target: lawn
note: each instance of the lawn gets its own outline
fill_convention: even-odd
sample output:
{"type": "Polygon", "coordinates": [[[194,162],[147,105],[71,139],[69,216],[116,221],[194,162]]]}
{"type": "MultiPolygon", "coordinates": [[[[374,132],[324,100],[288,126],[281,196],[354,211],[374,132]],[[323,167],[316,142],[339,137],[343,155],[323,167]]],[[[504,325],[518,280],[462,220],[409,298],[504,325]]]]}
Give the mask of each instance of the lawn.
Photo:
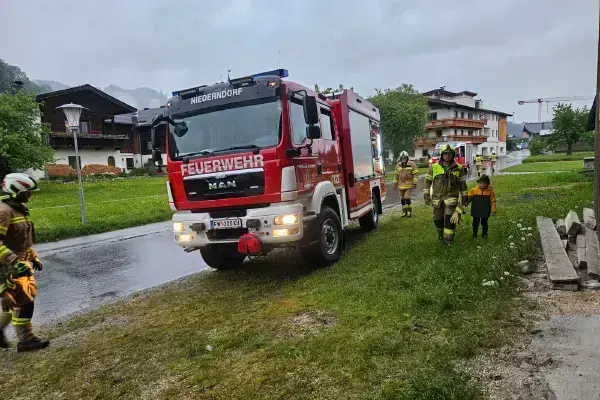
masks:
{"type": "Polygon", "coordinates": [[[537,172],[560,171],[575,171],[583,169],[583,160],[575,160],[573,161],[566,161],[544,162],[529,163],[511,166],[501,171],[503,172],[537,172]]]}
{"type": "Polygon", "coordinates": [[[494,177],[493,183],[498,197],[498,216],[490,220],[490,236],[487,240],[471,238],[470,217],[466,216],[453,247],[447,248],[437,241],[429,207],[416,205],[414,219],[401,219],[397,213],[384,216],[378,231],[365,235],[350,232],[351,246],[341,261],[329,268],[316,270],[298,263],[294,252],[264,261],[255,261],[237,271],[200,273],[152,293],[134,296],[132,300],[101,308],[45,332],[55,342],[45,351],[32,354],[3,353],[0,357],[0,390],[17,398],[69,398],[320,399],[483,399],[483,393],[452,365],[485,349],[508,343],[518,330],[528,328],[518,317],[524,303],[517,294],[515,278],[517,260],[534,258],[540,243],[535,228],[535,215],[558,217],[592,203],[592,183],[589,176],[571,172],[562,173],[494,177]],[[494,280],[498,286],[482,286],[483,280],[494,280]],[[22,385],[24,375],[34,377],[22,385]]]}
{"type": "Polygon", "coordinates": [[[523,160],[523,163],[550,162],[555,161],[567,161],[582,160],[587,157],[594,157],[594,152],[575,152],[570,155],[563,153],[543,155],[537,155],[531,156],[523,160]]]}
{"type": "Polygon", "coordinates": [[[172,213],[168,205],[165,178],[142,178],[97,182],[84,182],[84,193],[87,224],[81,224],[77,183],[67,183],[41,182],[40,191],[34,194],[29,204],[31,211],[32,218],[35,224],[37,237],[39,243],[90,234],[98,233],[167,220],[171,217],[172,213]]]}

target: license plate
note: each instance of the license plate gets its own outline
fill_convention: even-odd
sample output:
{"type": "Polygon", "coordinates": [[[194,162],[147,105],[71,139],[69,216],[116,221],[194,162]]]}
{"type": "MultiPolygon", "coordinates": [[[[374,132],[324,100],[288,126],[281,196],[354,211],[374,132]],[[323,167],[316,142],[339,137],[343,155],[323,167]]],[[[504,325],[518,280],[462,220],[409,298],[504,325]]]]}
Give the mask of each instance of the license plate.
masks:
{"type": "Polygon", "coordinates": [[[241,223],[241,219],[227,219],[223,220],[212,220],[210,224],[211,225],[211,229],[225,229],[240,228],[242,224],[241,223]]]}

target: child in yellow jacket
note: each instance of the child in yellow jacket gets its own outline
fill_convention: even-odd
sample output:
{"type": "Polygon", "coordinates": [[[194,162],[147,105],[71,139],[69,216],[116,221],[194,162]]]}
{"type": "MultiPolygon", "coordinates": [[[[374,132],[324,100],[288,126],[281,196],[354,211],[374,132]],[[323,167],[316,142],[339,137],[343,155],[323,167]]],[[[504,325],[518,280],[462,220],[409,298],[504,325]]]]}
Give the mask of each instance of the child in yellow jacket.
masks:
{"type": "Polygon", "coordinates": [[[496,215],[496,200],[494,191],[490,184],[490,179],[488,175],[484,174],[477,179],[478,185],[475,187],[469,190],[467,200],[470,205],[471,203],[471,215],[473,218],[473,237],[477,237],[480,223],[481,224],[482,230],[482,237],[487,237],[488,233],[488,220],[491,215],[496,215]]]}

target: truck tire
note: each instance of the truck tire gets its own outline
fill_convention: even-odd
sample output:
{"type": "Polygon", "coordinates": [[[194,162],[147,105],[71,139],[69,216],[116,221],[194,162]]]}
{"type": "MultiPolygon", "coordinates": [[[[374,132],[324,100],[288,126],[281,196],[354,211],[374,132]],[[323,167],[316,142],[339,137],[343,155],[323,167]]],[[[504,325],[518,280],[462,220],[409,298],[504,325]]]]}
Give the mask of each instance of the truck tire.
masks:
{"type": "Polygon", "coordinates": [[[233,269],[241,266],[244,261],[246,256],[237,252],[237,244],[219,244],[221,245],[213,244],[199,248],[202,257],[208,266],[215,269],[222,270],[233,269]]]}
{"type": "Polygon", "coordinates": [[[315,235],[316,243],[310,245],[302,249],[302,254],[305,261],[310,264],[317,266],[328,266],[338,261],[341,256],[343,245],[343,230],[339,216],[331,207],[325,206],[322,209],[315,225],[315,235]]]}
{"type": "Polygon", "coordinates": [[[376,229],[378,225],[379,219],[379,197],[373,192],[372,199],[372,206],[370,211],[366,214],[359,218],[359,222],[360,226],[363,231],[370,231],[376,229]]]}

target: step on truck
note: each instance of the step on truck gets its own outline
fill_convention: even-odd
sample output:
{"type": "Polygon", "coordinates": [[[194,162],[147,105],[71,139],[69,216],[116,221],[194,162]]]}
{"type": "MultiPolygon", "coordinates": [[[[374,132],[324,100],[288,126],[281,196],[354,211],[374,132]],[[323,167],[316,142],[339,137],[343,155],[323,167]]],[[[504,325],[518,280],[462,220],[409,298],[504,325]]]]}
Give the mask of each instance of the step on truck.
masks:
{"type": "Polygon", "coordinates": [[[162,167],[161,149],[165,149],[168,175],[167,189],[170,206],[176,212],[172,217],[175,241],[187,251],[199,250],[205,262],[212,268],[225,269],[240,266],[247,256],[262,255],[277,247],[296,247],[308,262],[318,265],[328,265],[338,260],[344,247],[344,232],[352,220],[358,220],[363,230],[372,230],[377,227],[386,193],[379,111],[372,103],[347,89],[330,99],[304,86],[284,79],[288,76],[287,70],[278,69],[208,86],[204,85],[174,92],[167,104],[151,121],[153,158],[162,167]]]}

